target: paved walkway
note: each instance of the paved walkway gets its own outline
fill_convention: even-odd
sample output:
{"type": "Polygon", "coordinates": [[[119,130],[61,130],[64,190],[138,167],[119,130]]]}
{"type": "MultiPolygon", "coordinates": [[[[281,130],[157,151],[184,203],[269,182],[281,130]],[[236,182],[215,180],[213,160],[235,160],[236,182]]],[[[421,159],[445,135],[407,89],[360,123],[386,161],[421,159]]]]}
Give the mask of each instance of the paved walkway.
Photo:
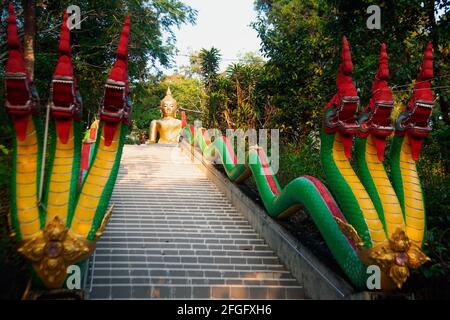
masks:
{"type": "Polygon", "coordinates": [[[111,200],[115,205],[111,219],[90,262],[87,285],[91,299],[212,299],[304,299],[303,286],[298,283],[280,262],[273,252],[216,187],[176,146],[148,145],[135,146],[125,145],[119,175],[111,200]]]}

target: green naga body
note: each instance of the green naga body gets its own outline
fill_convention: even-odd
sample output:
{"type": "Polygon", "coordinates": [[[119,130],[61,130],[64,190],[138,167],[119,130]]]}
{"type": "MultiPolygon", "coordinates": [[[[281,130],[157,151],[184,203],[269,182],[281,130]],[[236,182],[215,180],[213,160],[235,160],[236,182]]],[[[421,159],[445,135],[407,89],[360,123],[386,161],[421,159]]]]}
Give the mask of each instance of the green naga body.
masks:
{"type": "MultiPolygon", "coordinates": [[[[383,163],[385,148],[385,139],[394,132],[390,119],[393,103],[386,80],[388,76],[386,46],[382,46],[379,69],[373,88],[371,101],[358,119],[356,115],[359,101],[351,76],[353,67],[348,44],[344,37],[341,64],[337,78],[337,93],[324,109],[323,126],[321,136],[321,160],[331,194],[319,180],[309,176],[299,177],[281,188],[273,172],[263,149],[257,146],[250,146],[245,163],[238,163],[234,151],[226,137],[216,134],[212,143],[205,129],[188,125],[184,127],[183,138],[193,146],[198,146],[206,158],[212,160],[219,156],[230,180],[237,182],[244,181],[251,173],[254,177],[260,195],[268,214],[274,218],[282,218],[303,207],[309,212],[335,258],[353,284],[360,289],[366,289],[367,267],[373,264],[381,268],[381,289],[389,290],[402,287],[412,269],[417,268],[428,260],[421,250],[425,222],[423,208],[423,203],[412,151],[417,144],[417,136],[424,137],[423,132],[428,132],[428,112],[422,120],[422,127],[411,128],[410,123],[420,117],[415,112],[418,106],[430,111],[432,99],[427,103],[421,102],[412,105],[397,122],[397,129],[392,146],[392,166],[393,185],[389,179],[383,163]],[[352,157],[352,147],[355,142],[356,157],[352,157]],[[356,172],[353,164],[356,159],[356,172]]],[[[424,69],[431,51],[429,46],[424,61],[424,69]]]]}

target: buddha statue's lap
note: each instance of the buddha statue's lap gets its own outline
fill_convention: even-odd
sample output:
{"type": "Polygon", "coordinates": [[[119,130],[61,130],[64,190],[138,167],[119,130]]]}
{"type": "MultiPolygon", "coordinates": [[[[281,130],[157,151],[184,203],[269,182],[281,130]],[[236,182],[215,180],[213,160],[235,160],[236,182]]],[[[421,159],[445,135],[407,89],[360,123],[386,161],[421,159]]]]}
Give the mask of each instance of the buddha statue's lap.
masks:
{"type": "Polygon", "coordinates": [[[176,100],[172,97],[170,89],[168,88],[166,96],[161,102],[160,108],[162,113],[163,117],[162,119],[154,120],[151,123],[150,128],[149,139],[149,143],[156,143],[167,144],[178,143],[180,135],[181,129],[181,121],[175,118],[176,116],[177,107],[176,100]],[[157,142],[157,137],[159,134],[159,139],[157,142]]]}

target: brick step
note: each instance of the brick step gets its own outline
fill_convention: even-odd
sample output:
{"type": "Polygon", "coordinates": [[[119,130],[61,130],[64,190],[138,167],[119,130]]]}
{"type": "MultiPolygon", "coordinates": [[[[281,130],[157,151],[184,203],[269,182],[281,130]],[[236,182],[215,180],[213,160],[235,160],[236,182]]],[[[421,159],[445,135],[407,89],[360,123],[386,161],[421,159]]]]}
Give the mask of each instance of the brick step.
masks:
{"type": "Polygon", "coordinates": [[[242,220],[246,220],[236,212],[231,210],[221,209],[215,208],[208,211],[202,210],[201,208],[190,206],[178,207],[174,207],[154,208],[141,206],[129,207],[120,207],[116,208],[114,205],[113,213],[112,217],[131,217],[135,216],[137,218],[153,218],[159,216],[165,217],[170,214],[169,218],[170,217],[175,216],[183,217],[191,219],[195,216],[204,217],[208,217],[216,219],[227,218],[238,218],[242,220]]]}
{"type": "Polygon", "coordinates": [[[149,204],[149,200],[154,200],[159,202],[154,204],[163,207],[168,205],[169,207],[173,204],[191,204],[198,205],[200,201],[204,205],[210,204],[215,206],[219,206],[221,205],[225,208],[234,208],[230,206],[228,202],[223,199],[205,199],[196,197],[187,199],[178,197],[176,198],[164,198],[156,196],[153,198],[144,195],[140,196],[134,195],[122,195],[118,194],[111,198],[112,203],[115,200],[120,200],[122,205],[123,204],[135,203],[140,204],[149,204]]]}
{"type": "Polygon", "coordinates": [[[124,241],[114,243],[99,241],[96,248],[99,249],[113,249],[117,250],[124,249],[131,250],[135,249],[146,250],[188,250],[230,250],[237,250],[260,251],[265,251],[270,249],[266,244],[253,245],[241,244],[236,245],[224,244],[203,244],[171,243],[162,242],[157,246],[151,245],[148,249],[142,247],[142,243],[134,243],[130,245],[124,241]]]}
{"type": "Polygon", "coordinates": [[[118,228],[111,228],[103,233],[103,235],[115,236],[119,236],[121,235],[125,236],[140,235],[154,235],[156,236],[164,234],[176,235],[177,237],[183,234],[197,235],[199,234],[212,235],[227,234],[231,236],[238,235],[256,235],[253,229],[212,229],[205,227],[200,229],[188,228],[177,228],[175,229],[168,226],[166,228],[162,227],[158,228],[127,228],[125,227],[120,229],[118,228]]]}
{"type": "Polygon", "coordinates": [[[231,278],[226,279],[220,278],[187,277],[183,278],[179,277],[159,277],[137,276],[103,276],[96,274],[92,284],[96,285],[108,284],[113,285],[117,284],[142,285],[219,285],[233,285],[256,286],[276,286],[299,287],[298,283],[295,278],[289,279],[272,280],[266,279],[259,279],[255,278],[251,279],[231,278]]]}
{"type": "Polygon", "coordinates": [[[156,232],[154,231],[133,231],[123,230],[119,231],[115,230],[109,230],[104,232],[102,236],[111,238],[116,237],[126,237],[127,239],[142,238],[151,238],[158,237],[162,239],[171,238],[196,238],[201,237],[207,239],[213,238],[226,239],[259,239],[259,237],[254,231],[250,230],[240,230],[232,232],[228,232],[224,230],[216,231],[210,231],[201,229],[203,230],[198,230],[189,232],[181,230],[182,231],[173,231],[161,230],[156,232]]]}
{"type": "Polygon", "coordinates": [[[130,227],[129,225],[121,226],[108,226],[108,231],[120,231],[122,230],[131,232],[134,231],[151,231],[155,230],[164,231],[184,231],[188,232],[191,230],[212,231],[222,231],[231,232],[235,231],[250,232],[248,231],[254,232],[250,225],[227,226],[203,225],[200,226],[192,224],[190,225],[183,225],[183,224],[172,226],[174,225],[168,224],[151,225],[145,224],[147,225],[138,225],[135,227],[130,227]]]}
{"type": "Polygon", "coordinates": [[[139,219],[140,218],[131,219],[131,221],[127,220],[126,215],[119,217],[112,216],[110,221],[107,227],[114,224],[121,223],[127,224],[129,226],[135,225],[138,226],[154,226],[158,225],[169,226],[181,226],[200,225],[215,226],[213,227],[224,226],[228,227],[235,226],[233,227],[242,226],[248,226],[249,224],[247,220],[229,217],[225,220],[203,220],[205,219],[199,220],[192,219],[184,220],[176,219],[169,217],[165,219],[161,216],[156,217],[143,220],[139,219]]]}
{"type": "Polygon", "coordinates": [[[136,206],[137,207],[119,208],[114,207],[113,212],[113,217],[122,218],[141,218],[145,219],[154,218],[158,216],[169,217],[175,216],[184,217],[190,219],[197,217],[201,218],[208,217],[216,219],[225,218],[238,218],[242,220],[246,220],[235,211],[229,210],[212,209],[206,213],[205,211],[195,207],[190,207],[186,206],[182,208],[178,208],[168,207],[155,209],[155,208],[142,207],[136,206]]]}
{"type": "Polygon", "coordinates": [[[284,270],[278,271],[269,271],[265,270],[251,271],[226,271],[214,270],[182,269],[184,270],[176,269],[170,269],[166,268],[162,269],[154,268],[150,269],[146,268],[136,268],[132,269],[126,268],[116,268],[112,269],[108,268],[96,267],[94,273],[94,278],[98,276],[109,277],[118,277],[122,276],[135,277],[153,277],[186,278],[214,278],[227,279],[232,278],[247,279],[284,280],[293,279],[289,271],[284,270]]]}
{"type": "Polygon", "coordinates": [[[208,185],[209,181],[206,179],[198,181],[198,177],[189,177],[185,179],[176,181],[172,180],[169,184],[168,181],[159,181],[156,186],[154,182],[156,177],[152,176],[146,176],[144,175],[139,178],[131,179],[121,179],[119,176],[117,184],[122,187],[127,187],[131,189],[135,186],[138,181],[140,188],[147,187],[147,190],[157,191],[168,187],[175,188],[178,190],[184,190],[189,191],[198,189],[199,190],[204,190],[217,191],[217,189],[209,190],[208,185]],[[148,179],[148,181],[154,181],[152,182],[142,182],[143,178],[144,180],[148,179]]]}
{"type": "Polygon", "coordinates": [[[122,262],[139,263],[143,262],[154,263],[181,263],[208,264],[212,263],[221,264],[232,264],[236,265],[241,264],[243,265],[250,264],[278,265],[280,262],[276,256],[208,256],[182,255],[159,255],[119,254],[96,254],[95,261],[96,263],[101,262],[122,262]]]}
{"type": "Polygon", "coordinates": [[[183,193],[178,193],[169,195],[166,193],[160,192],[157,194],[153,193],[149,194],[147,189],[146,191],[136,192],[135,190],[131,195],[130,192],[115,192],[112,198],[117,197],[128,197],[123,200],[125,201],[130,198],[138,200],[145,201],[156,199],[159,204],[164,204],[164,200],[179,201],[187,201],[192,202],[197,200],[201,200],[207,203],[223,203],[227,206],[230,206],[230,204],[224,196],[220,194],[214,195],[206,194],[204,195],[200,194],[196,194],[195,197],[185,197],[183,193]]]}
{"type": "Polygon", "coordinates": [[[305,299],[305,294],[302,286],[295,287],[265,286],[220,285],[126,285],[107,285],[95,285],[90,295],[90,299],[187,299],[268,299],[272,300],[287,299],[305,299]]]}
{"type": "Polygon", "coordinates": [[[240,257],[244,256],[249,257],[274,257],[273,251],[269,250],[260,250],[256,251],[242,250],[209,250],[199,249],[185,250],[163,249],[119,249],[101,248],[97,248],[95,252],[96,252],[96,256],[108,254],[109,255],[117,254],[126,255],[140,255],[151,256],[155,255],[166,256],[195,256],[199,257],[204,256],[215,256],[236,257],[240,257]]]}
{"type": "Polygon", "coordinates": [[[196,224],[201,225],[209,225],[213,226],[220,225],[233,226],[246,225],[246,220],[239,219],[235,218],[221,219],[201,219],[201,217],[194,217],[191,219],[185,219],[184,222],[181,218],[175,219],[172,217],[168,217],[171,219],[165,219],[160,216],[154,219],[149,218],[140,220],[140,219],[114,218],[110,220],[111,225],[117,225],[140,226],[147,226],[151,225],[160,224],[169,226],[175,223],[183,224],[188,225],[196,224]]]}
{"type": "Polygon", "coordinates": [[[129,230],[125,228],[120,230],[108,230],[103,233],[104,236],[122,236],[126,237],[143,236],[159,236],[163,237],[167,235],[173,235],[173,237],[183,237],[186,235],[192,236],[197,236],[201,235],[203,237],[209,238],[220,235],[221,238],[230,238],[228,237],[251,239],[246,237],[238,237],[241,236],[253,236],[258,238],[258,235],[252,230],[226,230],[212,229],[203,228],[198,230],[192,229],[164,229],[142,230],[129,230]]]}
{"type": "Polygon", "coordinates": [[[139,262],[117,261],[98,261],[95,259],[94,268],[100,267],[104,268],[108,267],[112,269],[116,267],[121,268],[127,267],[131,269],[137,268],[158,269],[170,268],[173,269],[193,269],[200,270],[243,271],[278,271],[285,270],[284,266],[279,264],[270,265],[254,264],[236,264],[198,263],[181,263],[169,262],[165,263],[139,262]]]}
{"type": "Polygon", "coordinates": [[[174,214],[158,212],[140,216],[133,217],[130,213],[129,215],[126,214],[118,216],[112,216],[111,221],[118,221],[124,219],[128,221],[149,221],[151,222],[158,219],[163,219],[169,223],[173,220],[178,221],[183,221],[191,223],[195,222],[196,223],[208,221],[224,222],[228,221],[232,221],[247,222],[244,218],[237,215],[235,216],[218,215],[214,216],[210,215],[200,216],[202,215],[185,214],[183,215],[179,213],[174,214]]]}
{"type": "MultiPolygon", "coordinates": [[[[168,190],[179,195],[185,195],[189,194],[202,195],[208,194],[212,196],[220,197],[224,195],[217,190],[212,190],[207,187],[208,186],[202,185],[197,186],[193,185],[187,185],[186,187],[182,186],[168,185],[163,188],[156,188],[150,184],[142,184],[142,181],[137,181],[132,183],[126,184],[123,182],[118,181],[115,187],[119,192],[124,193],[129,193],[133,194],[134,191],[139,192],[145,192],[148,194],[160,194],[167,195],[167,190],[168,190]]],[[[186,184],[190,184],[187,181],[186,184]]]]}
{"type": "Polygon", "coordinates": [[[178,238],[168,237],[164,238],[154,237],[128,237],[125,242],[122,236],[115,237],[103,236],[102,235],[102,239],[111,243],[118,243],[139,244],[145,244],[149,245],[154,246],[160,243],[169,243],[202,244],[264,244],[263,240],[259,239],[244,239],[222,238],[209,238],[196,237],[198,238],[190,237],[182,237],[178,238]]]}
{"type": "MultiPolygon", "coordinates": [[[[125,203],[120,200],[121,202],[114,205],[116,209],[122,208],[129,209],[127,208],[134,209],[139,209],[143,208],[143,209],[147,208],[155,210],[156,209],[175,209],[182,208],[196,209],[204,213],[211,213],[212,210],[217,209],[221,211],[228,209],[232,210],[233,209],[230,205],[212,204],[212,203],[204,205],[198,202],[188,203],[184,203],[180,202],[180,203],[155,204],[151,204],[143,202],[137,202],[130,201],[125,203]]],[[[111,202],[114,203],[114,199],[112,199],[111,202]]]]}

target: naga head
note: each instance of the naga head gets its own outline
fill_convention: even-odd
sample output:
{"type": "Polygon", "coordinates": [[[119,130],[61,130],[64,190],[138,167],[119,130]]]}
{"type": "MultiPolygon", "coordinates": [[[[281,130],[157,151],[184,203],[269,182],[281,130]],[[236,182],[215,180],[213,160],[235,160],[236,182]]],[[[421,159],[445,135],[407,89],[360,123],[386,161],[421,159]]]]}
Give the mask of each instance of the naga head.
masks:
{"type": "Polygon", "coordinates": [[[360,130],[358,134],[359,137],[366,137],[371,134],[377,150],[377,154],[380,161],[384,161],[384,154],[386,139],[394,130],[391,119],[391,114],[394,107],[394,103],[392,94],[387,82],[389,76],[388,57],[386,50],[386,45],[383,43],[381,47],[378,70],[375,76],[375,80],[371,89],[372,96],[368,104],[361,114],[358,120],[360,124],[360,130]]]}
{"type": "Polygon", "coordinates": [[[109,75],[105,85],[103,101],[100,110],[100,119],[104,120],[105,124],[105,143],[108,147],[111,144],[117,125],[121,122],[129,125],[132,108],[131,101],[129,96],[130,94],[128,76],[128,48],[130,28],[130,19],[128,15],[125,20],[121,35],[116,52],[116,61],[109,75]]]}
{"type": "Polygon", "coordinates": [[[323,128],[325,132],[330,133],[338,132],[341,136],[343,141],[346,155],[350,160],[351,157],[351,150],[353,137],[358,131],[359,127],[355,113],[357,112],[359,105],[359,99],[356,88],[351,77],[353,69],[353,67],[349,45],[346,37],[344,37],[341,55],[341,62],[336,81],[337,88],[337,92],[332,99],[324,109],[323,128]]]}
{"type": "Polygon", "coordinates": [[[5,77],[6,97],[5,106],[8,114],[13,120],[16,131],[17,138],[21,141],[25,139],[28,119],[30,115],[39,115],[39,98],[36,90],[26,68],[16,22],[16,16],[13,3],[11,2],[8,7],[9,15],[7,21],[8,25],[7,32],[8,56],[5,68],[5,77]]]}
{"type": "Polygon", "coordinates": [[[424,140],[429,134],[431,130],[430,119],[432,112],[434,103],[434,99],[430,81],[433,79],[433,48],[432,43],[429,43],[424,54],[421,71],[416,80],[413,91],[413,95],[406,108],[401,113],[396,122],[395,128],[396,130],[396,135],[403,136],[407,135],[411,145],[412,156],[415,161],[419,158],[421,148],[424,140]]]}
{"type": "Polygon", "coordinates": [[[66,143],[70,135],[71,120],[81,121],[82,103],[81,96],[79,92],[76,79],[73,72],[73,67],[70,42],[70,31],[68,27],[68,15],[65,11],[61,28],[59,48],[59,58],[52,79],[50,90],[50,94],[49,105],[52,118],[55,119],[57,132],[58,136],[62,143],[66,143]]]}

